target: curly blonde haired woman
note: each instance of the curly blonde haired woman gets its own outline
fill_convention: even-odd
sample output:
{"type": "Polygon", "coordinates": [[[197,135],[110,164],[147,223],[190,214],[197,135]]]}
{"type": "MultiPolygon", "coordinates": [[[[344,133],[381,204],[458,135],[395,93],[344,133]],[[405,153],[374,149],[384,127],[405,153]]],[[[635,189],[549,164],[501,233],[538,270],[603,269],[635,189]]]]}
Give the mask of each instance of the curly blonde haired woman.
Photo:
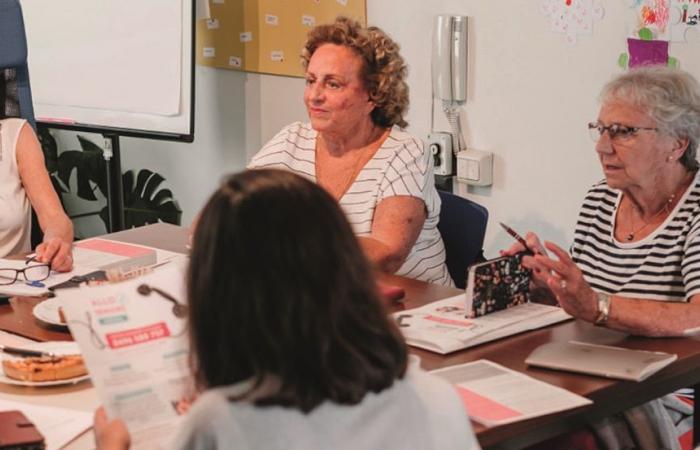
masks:
{"type": "Polygon", "coordinates": [[[317,183],[328,191],[340,204],[360,240],[365,253],[379,270],[439,284],[453,285],[445,264],[445,249],[437,228],[440,206],[440,199],[434,186],[432,159],[424,150],[422,142],[402,129],[408,125],[404,117],[408,107],[408,87],[405,80],[407,70],[397,44],[378,27],[365,27],[351,19],[340,17],[334,23],[318,26],[310,31],[302,55],[307,80],[303,97],[311,123],[294,123],[284,128],[254,156],[248,168],[278,168],[294,172],[317,183]]]}

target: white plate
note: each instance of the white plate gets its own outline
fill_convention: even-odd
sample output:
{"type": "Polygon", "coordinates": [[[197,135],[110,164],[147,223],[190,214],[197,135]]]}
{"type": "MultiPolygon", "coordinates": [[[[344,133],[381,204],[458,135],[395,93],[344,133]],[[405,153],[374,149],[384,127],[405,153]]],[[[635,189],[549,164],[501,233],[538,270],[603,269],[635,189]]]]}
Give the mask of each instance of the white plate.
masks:
{"type": "MultiPolygon", "coordinates": [[[[72,342],[51,341],[49,342],[41,342],[24,345],[20,348],[50,352],[60,355],[80,354],[80,350],[76,342],[72,342]]],[[[46,381],[26,381],[18,380],[7,377],[2,369],[2,364],[0,364],[0,383],[24,386],[50,386],[66,384],[74,384],[89,379],[89,375],[84,375],[64,380],[46,381]]],[[[12,360],[21,359],[23,358],[4,353],[0,353],[0,362],[6,359],[12,360]]]]}
{"type": "Polygon", "coordinates": [[[41,321],[56,326],[67,327],[66,323],[61,322],[59,312],[58,310],[61,305],[60,297],[53,297],[55,298],[50,298],[39,303],[33,308],[33,315],[41,321]]]}

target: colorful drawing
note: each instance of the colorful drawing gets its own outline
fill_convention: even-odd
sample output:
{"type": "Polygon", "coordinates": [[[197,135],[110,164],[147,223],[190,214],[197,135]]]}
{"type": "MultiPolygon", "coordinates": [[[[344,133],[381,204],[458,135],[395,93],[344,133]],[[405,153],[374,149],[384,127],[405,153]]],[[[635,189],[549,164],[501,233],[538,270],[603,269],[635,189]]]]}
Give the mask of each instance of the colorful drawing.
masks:
{"type": "Polygon", "coordinates": [[[585,34],[592,35],[593,25],[593,21],[602,19],[604,12],[602,5],[596,0],[544,0],[540,5],[540,12],[548,17],[552,31],[565,34],[566,41],[573,46],[576,43],[578,35],[585,34]]]}
{"type": "Polygon", "coordinates": [[[700,41],[700,2],[696,0],[674,0],[670,8],[669,26],[670,30],[669,40],[675,42],[696,42],[700,41]]]}
{"type": "MultiPolygon", "coordinates": [[[[631,24],[629,36],[627,41],[628,52],[620,55],[618,59],[618,65],[623,68],[632,68],[647,65],[666,65],[675,67],[679,64],[676,58],[669,56],[669,42],[673,40],[673,36],[678,33],[678,23],[690,23],[688,16],[683,19],[682,6],[691,3],[700,4],[699,0],[632,0],[630,6],[634,11],[634,19],[631,24]]],[[[687,27],[693,25],[683,25],[687,27]]]]}

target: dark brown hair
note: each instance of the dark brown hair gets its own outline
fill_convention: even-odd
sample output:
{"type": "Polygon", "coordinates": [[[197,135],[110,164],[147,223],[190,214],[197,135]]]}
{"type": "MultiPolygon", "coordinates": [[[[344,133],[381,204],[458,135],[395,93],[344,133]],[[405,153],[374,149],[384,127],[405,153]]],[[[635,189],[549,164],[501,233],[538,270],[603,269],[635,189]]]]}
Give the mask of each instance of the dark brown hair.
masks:
{"type": "Polygon", "coordinates": [[[309,32],[302,54],[302,62],[305,70],[313,54],[321,45],[329,43],[347,47],[353,50],[363,61],[363,71],[361,75],[364,85],[375,107],[371,114],[373,123],[381,127],[389,127],[395,125],[405,128],[408,124],[404,118],[409,105],[409,91],[406,81],[407,67],[399,52],[399,45],[378,27],[364,27],[357,21],[341,16],[334,23],[317,26],[309,32]]]}
{"type": "Polygon", "coordinates": [[[189,320],[194,374],[200,387],[211,388],[249,380],[254,381],[251,391],[236,399],[248,397],[258,386],[272,378],[278,382],[273,390],[254,397],[256,404],[289,406],[308,412],[326,400],[341,404],[357,404],[369,392],[381,391],[403,376],[406,369],[407,351],[401,335],[380,304],[372,272],[347,220],[334,199],[317,185],[295,174],[277,170],[264,169],[244,172],[228,177],[206,204],[197,223],[188,275],[189,320]]]}

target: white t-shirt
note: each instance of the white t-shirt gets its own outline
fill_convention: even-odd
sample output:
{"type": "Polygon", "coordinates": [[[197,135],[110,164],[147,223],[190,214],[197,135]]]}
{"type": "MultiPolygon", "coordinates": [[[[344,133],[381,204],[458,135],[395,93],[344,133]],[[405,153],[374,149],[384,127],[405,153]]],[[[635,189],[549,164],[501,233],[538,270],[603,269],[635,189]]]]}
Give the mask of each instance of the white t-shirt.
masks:
{"type": "MultiPolygon", "coordinates": [[[[450,286],[454,285],[445,264],[445,248],[437,227],[440,210],[440,198],[434,186],[432,158],[424,151],[422,142],[399,128],[393,126],[389,135],[370,161],[361,169],[352,185],[348,189],[339,202],[356,235],[365,236],[370,234],[376,207],[382,200],[394,196],[408,196],[417,198],[424,202],[427,216],[419,236],[403,265],[396,273],[406,277],[450,286]]],[[[248,168],[276,168],[290,171],[316,182],[315,163],[315,151],[317,132],[308,124],[297,122],[284,128],[254,156],[248,168]]]]}
{"type": "Polygon", "coordinates": [[[30,203],[20,178],[16,154],[17,143],[20,132],[26,121],[22,119],[7,118],[0,121],[0,258],[11,254],[22,253],[30,250],[31,212],[30,203]]]}
{"type": "Polygon", "coordinates": [[[462,403],[454,387],[445,381],[415,367],[409,367],[406,376],[378,394],[368,394],[359,404],[350,406],[325,402],[306,415],[297,409],[276,406],[260,408],[249,402],[229,400],[229,396],[241,393],[241,384],[209,391],[198,399],[188,414],[174,445],[178,449],[201,450],[247,449],[284,450],[310,450],[314,449],[353,450],[359,449],[396,450],[416,449],[425,450],[468,450],[480,448],[462,403]]]}

